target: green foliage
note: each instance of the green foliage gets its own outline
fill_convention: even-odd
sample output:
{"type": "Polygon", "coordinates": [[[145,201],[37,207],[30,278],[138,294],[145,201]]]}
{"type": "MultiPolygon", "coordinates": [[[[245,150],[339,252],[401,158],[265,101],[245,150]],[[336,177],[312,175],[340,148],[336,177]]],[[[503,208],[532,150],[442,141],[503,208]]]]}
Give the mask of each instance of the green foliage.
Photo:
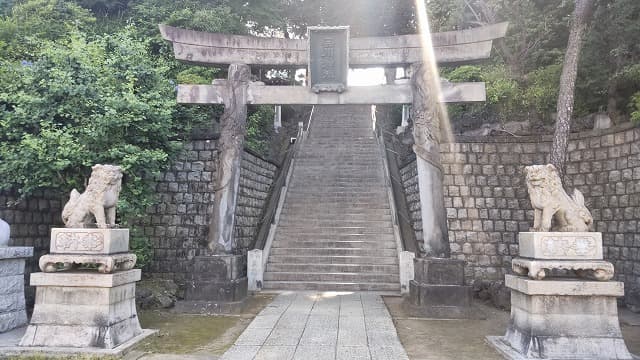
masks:
{"type": "Polygon", "coordinates": [[[0,19],[0,59],[9,60],[31,60],[39,54],[41,48],[50,42],[66,39],[72,31],[87,31],[96,20],[88,11],[71,2],[60,0],[31,0],[24,2],[17,3],[12,7],[11,15],[0,19]]]}
{"type": "Polygon", "coordinates": [[[637,92],[632,98],[630,105],[631,111],[632,109],[631,115],[631,119],[634,123],[639,124],[640,124],[640,92],[637,92]]]}
{"type": "Polygon", "coordinates": [[[562,70],[562,64],[553,64],[533,71],[532,73],[528,74],[528,85],[524,93],[524,100],[528,107],[534,110],[539,114],[546,114],[555,111],[557,103],[557,99],[559,90],[560,75],[562,70]]]}
{"type": "Polygon", "coordinates": [[[255,107],[257,108],[247,117],[247,129],[246,146],[254,151],[263,154],[267,152],[268,140],[272,132],[274,113],[273,106],[265,105],[255,107]]]}
{"type": "MultiPolygon", "coordinates": [[[[124,168],[126,184],[123,188],[119,205],[120,222],[126,225],[135,224],[144,214],[145,207],[153,203],[153,179],[167,164],[169,160],[180,148],[178,140],[188,130],[190,122],[181,122],[175,112],[176,108],[174,86],[166,77],[167,67],[149,57],[145,41],[134,38],[135,29],[130,27],[117,34],[100,36],[90,40],[78,32],[73,32],[67,42],[42,44],[41,51],[33,62],[3,62],[0,80],[6,84],[0,91],[0,189],[16,188],[24,198],[37,189],[47,188],[66,193],[73,187],[82,189],[92,165],[98,163],[114,163],[124,168]]],[[[143,261],[149,257],[142,253],[149,248],[142,241],[134,240],[133,245],[142,252],[138,254],[143,261]]]]}
{"type": "Polygon", "coordinates": [[[523,103],[521,85],[511,77],[504,65],[488,65],[484,66],[466,65],[443,71],[443,76],[448,80],[454,82],[485,82],[487,99],[485,104],[481,105],[459,106],[450,106],[450,115],[454,116],[458,116],[465,112],[479,112],[491,111],[497,114],[500,120],[511,119],[522,107],[523,103]]]}

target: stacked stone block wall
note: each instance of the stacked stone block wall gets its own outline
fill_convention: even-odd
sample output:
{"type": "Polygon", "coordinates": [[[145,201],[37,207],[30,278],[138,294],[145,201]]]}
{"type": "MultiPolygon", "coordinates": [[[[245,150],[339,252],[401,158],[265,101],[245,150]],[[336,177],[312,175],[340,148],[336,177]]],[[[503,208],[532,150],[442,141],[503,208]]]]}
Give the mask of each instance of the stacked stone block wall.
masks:
{"type": "MultiPolygon", "coordinates": [[[[170,169],[160,176],[156,184],[158,202],[149,209],[147,218],[143,226],[144,235],[151,240],[154,253],[149,272],[158,277],[175,280],[178,284],[184,284],[187,274],[191,271],[190,266],[191,260],[196,256],[206,254],[206,239],[208,231],[209,217],[213,209],[214,197],[214,182],[218,165],[217,140],[194,140],[186,144],[182,157],[173,163],[170,169]]],[[[238,204],[236,212],[236,225],[234,230],[239,250],[244,253],[253,241],[266,199],[275,176],[277,166],[246,150],[243,154],[238,204]]]]}
{"type": "MultiPolygon", "coordinates": [[[[10,246],[26,246],[34,248],[34,256],[26,260],[25,279],[27,286],[30,272],[39,272],[38,259],[49,251],[50,229],[62,225],[61,212],[64,204],[62,199],[52,193],[40,191],[35,193],[27,199],[18,200],[18,196],[13,192],[0,192],[0,217],[10,224],[11,233],[10,246]]],[[[27,304],[32,305],[35,293],[34,289],[30,287],[25,287],[27,304]]]]}
{"type": "MultiPolygon", "coordinates": [[[[510,267],[511,258],[518,256],[517,233],[528,230],[534,221],[522,170],[528,165],[548,163],[552,140],[550,136],[528,136],[524,137],[459,137],[456,143],[445,144],[441,147],[450,244],[453,257],[467,261],[466,276],[468,282],[474,279],[501,280],[510,267]]],[[[640,288],[640,128],[628,124],[612,129],[572,134],[568,149],[567,186],[581,190],[594,218],[595,230],[602,232],[605,258],[615,265],[616,279],[624,281],[627,289],[640,288]]],[[[417,239],[422,239],[416,165],[415,159],[406,161],[401,172],[417,239]]]]}

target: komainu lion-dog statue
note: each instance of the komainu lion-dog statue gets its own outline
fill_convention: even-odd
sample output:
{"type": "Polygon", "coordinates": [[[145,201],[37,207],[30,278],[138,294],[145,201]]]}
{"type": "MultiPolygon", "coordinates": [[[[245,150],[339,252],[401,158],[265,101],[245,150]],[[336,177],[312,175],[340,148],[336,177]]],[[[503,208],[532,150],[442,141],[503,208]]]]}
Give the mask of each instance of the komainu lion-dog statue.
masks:
{"type": "Polygon", "coordinates": [[[531,231],[540,232],[556,231],[561,232],[589,232],[593,223],[593,218],[584,203],[584,195],[575,188],[571,197],[564,190],[558,172],[553,164],[547,165],[534,165],[525,167],[526,182],[534,213],[534,225],[531,231]]]}
{"type": "Polygon", "coordinates": [[[98,164],[92,167],[92,172],[87,186],[85,192],[81,194],[75,188],[71,191],[69,200],[64,207],[62,214],[62,218],[66,228],[83,228],[88,227],[91,223],[91,215],[95,216],[95,221],[98,228],[106,228],[115,226],[116,208],[121,187],[122,179],[123,175],[121,167],[112,165],[104,165],[98,164]]]}

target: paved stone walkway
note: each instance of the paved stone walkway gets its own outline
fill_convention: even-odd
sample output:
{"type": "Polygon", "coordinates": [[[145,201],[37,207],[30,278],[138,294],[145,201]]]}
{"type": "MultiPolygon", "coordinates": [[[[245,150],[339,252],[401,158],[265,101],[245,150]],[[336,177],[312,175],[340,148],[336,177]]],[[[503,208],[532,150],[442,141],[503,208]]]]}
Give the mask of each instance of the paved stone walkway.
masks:
{"type": "Polygon", "coordinates": [[[409,359],[398,337],[391,317],[380,295],[369,293],[301,292],[290,292],[281,294],[255,318],[230,349],[222,356],[221,360],[262,360],[266,359],[283,360],[297,359],[310,360],[357,360],[361,359],[374,360],[400,360],[409,359]]]}

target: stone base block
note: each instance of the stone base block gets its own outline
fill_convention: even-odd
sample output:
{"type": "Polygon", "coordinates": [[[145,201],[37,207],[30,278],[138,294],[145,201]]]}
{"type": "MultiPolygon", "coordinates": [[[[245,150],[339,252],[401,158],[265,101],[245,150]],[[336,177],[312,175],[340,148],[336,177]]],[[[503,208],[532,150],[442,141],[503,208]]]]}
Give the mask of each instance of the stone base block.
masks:
{"type": "Polygon", "coordinates": [[[540,260],[520,258],[512,259],[512,268],[515,273],[519,275],[526,275],[531,278],[537,280],[541,280],[551,275],[554,270],[561,270],[570,271],[579,277],[593,280],[604,281],[610,280],[614,274],[614,267],[610,262],[599,260],[540,260]]]}
{"type": "Polygon", "coordinates": [[[511,319],[505,336],[492,342],[525,359],[633,359],[624,343],[619,326],[616,297],[620,295],[616,282],[604,282],[565,280],[561,281],[547,280],[542,281],[530,280],[526,278],[507,275],[506,285],[512,289],[511,298],[511,319]]]}
{"type": "Polygon", "coordinates": [[[51,254],[61,253],[66,254],[83,254],[106,255],[120,253],[125,253],[129,251],[129,229],[107,229],[75,228],[53,228],[51,232],[50,251],[51,254]]]}
{"type": "Polygon", "coordinates": [[[464,266],[465,262],[462,260],[434,258],[414,258],[414,280],[419,283],[423,284],[442,285],[464,285],[464,266]]]}
{"type": "Polygon", "coordinates": [[[26,308],[24,294],[24,280],[25,258],[31,256],[33,252],[33,247],[6,247],[0,249],[0,334],[27,324],[26,308]]]}
{"type": "Polygon", "coordinates": [[[187,286],[185,293],[185,300],[190,301],[200,301],[217,303],[224,302],[241,302],[247,297],[248,281],[246,271],[246,257],[241,255],[218,255],[214,256],[206,256],[194,257],[193,268],[190,281],[187,286]]]}
{"type": "Polygon", "coordinates": [[[412,280],[410,283],[410,291],[408,299],[405,302],[405,308],[412,314],[416,316],[435,318],[446,318],[455,319],[477,317],[472,307],[472,288],[469,286],[447,285],[436,285],[420,284],[412,280]]]}
{"type": "Polygon", "coordinates": [[[519,256],[535,259],[558,260],[603,260],[602,238],[602,234],[598,232],[521,232],[519,235],[519,256]]]}
{"type": "Polygon", "coordinates": [[[142,330],[138,320],[135,303],[135,282],[140,279],[140,270],[136,269],[110,274],[98,274],[94,272],[36,273],[32,274],[32,285],[37,286],[34,310],[29,326],[21,341],[20,346],[91,348],[112,349],[141,334],[142,330]]]}
{"type": "Polygon", "coordinates": [[[46,358],[76,358],[80,355],[88,355],[92,358],[96,357],[111,356],[121,357],[126,354],[131,350],[139,343],[146,338],[157,333],[157,330],[143,329],[141,333],[125,342],[112,349],[108,349],[92,347],[83,348],[65,347],[58,347],[50,346],[45,348],[38,346],[19,346],[18,343],[20,338],[24,335],[26,328],[18,328],[9,333],[0,335],[0,354],[11,357],[14,356],[27,356],[31,355],[39,358],[46,354],[46,358]],[[12,338],[3,338],[4,335],[10,335],[12,338]]]}

